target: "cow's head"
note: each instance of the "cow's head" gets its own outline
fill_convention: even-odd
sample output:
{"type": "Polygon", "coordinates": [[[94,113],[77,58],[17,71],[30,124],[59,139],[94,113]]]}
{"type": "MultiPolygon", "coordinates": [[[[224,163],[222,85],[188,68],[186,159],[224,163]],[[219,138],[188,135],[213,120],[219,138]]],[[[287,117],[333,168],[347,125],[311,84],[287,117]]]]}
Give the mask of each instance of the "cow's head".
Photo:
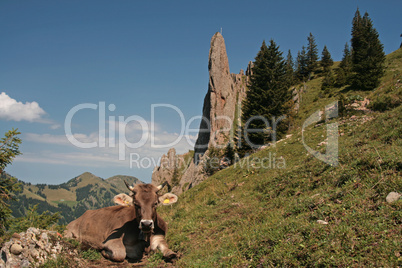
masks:
{"type": "Polygon", "coordinates": [[[145,233],[152,232],[157,215],[156,212],[156,208],[159,204],[168,205],[175,203],[178,199],[176,195],[169,193],[162,195],[158,194],[165,184],[163,184],[157,187],[151,184],[138,184],[134,186],[129,186],[125,181],[127,188],[131,191],[130,196],[123,194],[115,195],[114,201],[116,204],[128,206],[134,206],[136,211],[136,218],[139,223],[139,228],[145,233]]]}

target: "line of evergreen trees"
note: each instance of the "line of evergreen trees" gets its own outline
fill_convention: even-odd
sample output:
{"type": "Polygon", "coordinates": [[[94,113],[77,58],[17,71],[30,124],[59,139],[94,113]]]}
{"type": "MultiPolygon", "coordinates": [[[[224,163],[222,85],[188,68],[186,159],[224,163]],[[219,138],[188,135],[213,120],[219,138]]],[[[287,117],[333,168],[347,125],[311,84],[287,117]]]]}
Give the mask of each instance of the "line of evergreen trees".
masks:
{"type": "MultiPolygon", "coordinates": [[[[358,8],[352,22],[351,49],[346,42],[340,66],[333,71],[333,60],[327,46],[323,48],[320,61],[315,38],[311,32],[307,38],[308,44],[298,52],[295,62],[289,50],[286,60],[275,41],[271,39],[268,46],[264,41],[255,59],[246,98],[242,104],[242,124],[237,131],[235,139],[236,151],[241,158],[253,150],[267,144],[270,141],[275,141],[281,138],[287,132],[289,127],[290,115],[294,109],[290,90],[291,86],[308,81],[315,76],[322,76],[322,89],[327,90],[333,87],[340,87],[349,86],[349,89],[358,90],[373,90],[379,85],[380,79],[384,73],[385,54],[377,32],[367,12],[361,17],[358,8]]],[[[229,147],[234,146],[230,142],[229,147]]]]}

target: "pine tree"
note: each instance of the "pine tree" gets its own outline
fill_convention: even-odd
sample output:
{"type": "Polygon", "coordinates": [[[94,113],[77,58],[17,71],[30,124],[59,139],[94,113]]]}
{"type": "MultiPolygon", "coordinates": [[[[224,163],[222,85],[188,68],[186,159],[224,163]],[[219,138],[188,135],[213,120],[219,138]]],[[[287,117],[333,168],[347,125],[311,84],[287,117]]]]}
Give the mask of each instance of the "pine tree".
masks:
{"type": "Polygon", "coordinates": [[[358,8],[355,13],[355,15],[352,21],[352,33],[351,31],[352,36],[351,41],[351,45],[353,50],[356,50],[357,54],[353,53],[354,54],[352,57],[352,61],[358,60],[359,53],[363,47],[364,43],[362,17],[358,8]]]}
{"type": "Polygon", "coordinates": [[[346,43],[344,48],[343,55],[341,62],[339,66],[339,67],[344,69],[348,69],[350,68],[352,63],[350,62],[352,61],[351,56],[351,52],[348,43],[346,43]]]}
{"type": "Polygon", "coordinates": [[[316,45],[314,36],[313,36],[311,32],[307,39],[308,41],[307,52],[306,57],[307,55],[307,66],[308,76],[310,80],[310,78],[312,73],[317,69],[318,53],[317,45],[316,45]]]}
{"type": "Polygon", "coordinates": [[[248,151],[259,147],[267,143],[275,134],[276,138],[286,132],[288,126],[283,122],[279,122],[275,129],[273,129],[272,119],[276,120],[281,116],[287,113],[285,104],[290,98],[288,88],[286,63],[278,47],[272,39],[268,48],[264,41],[255,59],[253,70],[253,74],[250,78],[250,83],[246,98],[243,102],[243,107],[241,140],[242,142],[241,147],[237,146],[238,152],[242,157],[248,151]]]}
{"type": "Polygon", "coordinates": [[[308,76],[307,61],[307,57],[306,50],[305,46],[303,46],[301,52],[299,50],[297,57],[297,63],[296,72],[297,78],[301,81],[306,81],[306,80],[308,76]]]}
{"type": "Polygon", "coordinates": [[[320,64],[323,69],[324,73],[327,74],[330,70],[330,69],[333,64],[333,60],[330,53],[325,45],[324,48],[322,52],[322,56],[320,64]]]}
{"type": "Polygon", "coordinates": [[[342,86],[346,85],[349,80],[350,80],[352,63],[351,54],[350,49],[348,43],[346,43],[344,49],[343,53],[343,57],[337,70],[336,77],[336,82],[337,86],[342,86]]]}
{"type": "Polygon", "coordinates": [[[294,77],[295,73],[294,68],[294,63],[293,58],[291,54],[291,52],[289,49],[286,62],[286,72],[287,76],[288,84],[289,87],[293,85],[294,85],[295,80],[294,77]]]}
{"type": "Polygon", "coordinates": [[[16,156],[21,154],[19,150],[19,144],[21,143],[21,139],[17,137],[21,133],[14,129],[5,133],[5,137],[0,140],[0,236],[4,234],[9,224],[9,219],[11,215],[11,211],[9,207],[8,201],[12,199],[12,194],[18,191],[20,186],[16,179],[3,173],[4,169],[7,165],[12,163],[13,160],[16,156]]]}
{"type": "Polygon", "coordinates": [[[229,162],[229,165],[233,164],[235,160],[235,154],[233,142],[229,142],[225,148],[224,151],[224,157],[227,162],[229,162]]]}
{"type": "Polygon", "coordinates": [[[321,89],[325,91],[325,93],[329,93],[329,89],[335,85],[336,79],[336,78],[333,74],[332,70],[330,68],[329,70],[326,74],[323,80],[321,87],[321,89]]]}
{"type": "Polygon", "coordinates": [[[352,45],[352,69],[354,73],[352,79],[352,86],[357,89],[364,90],[371,90],[377,87],[380,83],[380,79],[384,73],[385,54],[381,43],[379,39],[379,34],[373,26],[373,24],[367,12],[366,12],[362,18],[358,9],[353,19],[352,26],[352,37],[351,41],[352,45]]]}

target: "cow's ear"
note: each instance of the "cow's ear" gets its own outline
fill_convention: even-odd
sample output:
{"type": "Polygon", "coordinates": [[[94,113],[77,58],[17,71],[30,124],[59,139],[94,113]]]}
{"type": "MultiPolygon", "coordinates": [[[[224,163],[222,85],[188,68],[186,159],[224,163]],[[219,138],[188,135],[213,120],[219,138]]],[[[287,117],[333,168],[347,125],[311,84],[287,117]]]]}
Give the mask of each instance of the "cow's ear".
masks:
{"type": "Polygon", "coordinates": [[[159,200],[161,204],[166,205],[170,205],[177,202],[178,198],[177,196],[171,193],[167,193],[159,197],[159,200]]]}
{"type": "Polygon", "coordinates": [[[122,193],[117,195],[113,198],[113,202],[118,205],[127,206],[132,206],[133,202],[133,201],[132,197],[122,193]]]}

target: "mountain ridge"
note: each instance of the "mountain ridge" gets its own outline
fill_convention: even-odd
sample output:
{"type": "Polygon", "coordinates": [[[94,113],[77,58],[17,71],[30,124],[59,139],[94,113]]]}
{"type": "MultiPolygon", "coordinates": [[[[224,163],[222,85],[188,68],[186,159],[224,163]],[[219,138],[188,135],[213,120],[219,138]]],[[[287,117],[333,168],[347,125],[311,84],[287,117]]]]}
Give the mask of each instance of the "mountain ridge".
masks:
{"type": "Polygon", "coordinates": [[[107,206],[113,205],[112,200],[114,195],[128,191],[125,185],[124,181],[131,185],[144,183],[137,178],[132,176],[122,175],[116,175],[106,179],[97,176],[89,172],[85,172],[63,183],[55,185],[49,184],[37,184],[27,183],[20,180],[22,191],[15,194],[15,200],[10,202],[13,217],[19,217],[24,216],[29,208],[37,205],[38,214],[47,211],[53,213],[60,212],[60,217],[59,224],[66,224],[78,217],[88,209],[96,209],[107,206]]]}

